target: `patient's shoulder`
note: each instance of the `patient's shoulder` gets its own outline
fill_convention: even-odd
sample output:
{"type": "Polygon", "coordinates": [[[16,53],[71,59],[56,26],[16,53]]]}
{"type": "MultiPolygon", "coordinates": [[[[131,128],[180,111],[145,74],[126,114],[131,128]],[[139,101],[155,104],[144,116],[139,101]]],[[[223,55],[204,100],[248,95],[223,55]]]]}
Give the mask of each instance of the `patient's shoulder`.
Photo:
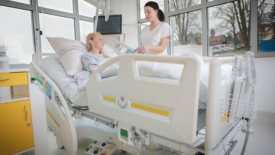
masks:
{"type": "Polygon", "coordinates": [[[95,55],[90,52],[88,52],[84,54],[80,57],[83,58],[88,58],[95,57],[95,55]]]}

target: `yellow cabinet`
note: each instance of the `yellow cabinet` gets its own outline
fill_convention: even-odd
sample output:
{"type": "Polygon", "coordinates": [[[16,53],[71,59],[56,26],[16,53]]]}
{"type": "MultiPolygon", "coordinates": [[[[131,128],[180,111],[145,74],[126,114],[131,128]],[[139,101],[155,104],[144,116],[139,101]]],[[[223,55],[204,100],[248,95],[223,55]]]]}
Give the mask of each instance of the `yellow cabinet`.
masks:
{"type": "Polygon", "coordinates": [[[30,100],[24,100],[22,101],[21,101],[5,103],[0,104],[0,121],[1,125],[0,126],[0,155],[8,155],[23,151],[24,150],[29,149],[34,147],[33,136],[33,132],[31,110],[30,100]]]}
{"type": "Polygon", "coordinates": [[[0,87],[6,86],[23,85],[28,84],[28,74],[27,72],[23,72],[21,73],[4,73],[0,74],[0,87]]]}

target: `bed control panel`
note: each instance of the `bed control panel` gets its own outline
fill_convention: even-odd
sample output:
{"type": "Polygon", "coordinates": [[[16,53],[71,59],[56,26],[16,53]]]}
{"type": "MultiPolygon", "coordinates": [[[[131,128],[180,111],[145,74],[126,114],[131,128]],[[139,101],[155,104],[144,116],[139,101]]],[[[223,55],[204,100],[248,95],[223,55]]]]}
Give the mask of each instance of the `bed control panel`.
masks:
{"type": "Polygon", "coordinates": [[[248,80],[250,84],[252,87],[256,86],[257,82],[256,69],[255,64],[254,53],[250,51],[249,51],[245,53],[246,63],[247,70],[248,80]]]}
{"type": "Polygon", "coordinates": [[[118,125],[118,137],[121,142],[125,144],[132,145],[132,146],[134,145],[133,140],[132,134],[131,131],[131,126],[123,123],[121,122],[119,122],[118,125]]]}
{"type": "Polygon", "coordinates": [[[105,143],[107,142],[94,141],[93,143],[89,145],[89,147],[84,150],[84,153],[92,155],[110,155],[114,153],[115,151],[115,147],[113,145],[109,144],[105,143]]]}

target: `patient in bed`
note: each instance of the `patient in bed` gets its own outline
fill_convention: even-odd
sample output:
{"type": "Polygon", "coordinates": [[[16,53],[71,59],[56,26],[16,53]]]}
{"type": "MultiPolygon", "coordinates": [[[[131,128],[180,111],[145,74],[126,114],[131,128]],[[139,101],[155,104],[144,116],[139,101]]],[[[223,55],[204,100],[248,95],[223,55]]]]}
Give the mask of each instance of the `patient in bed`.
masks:
{"type": "Polygon", "coordinates": [[[108,58],[109,60],[108,56],[103,53],[104,43],[102,35],[100,33],[96,32],[97,33],[91,33],[87,35],[86,40],[86,45],[89,52],[85,54],[81,57],[83,65],[85,70],[90,72],[91,73],[92,73],[99,67],[100,63],[101,62],[106,61],[108,58]]]}

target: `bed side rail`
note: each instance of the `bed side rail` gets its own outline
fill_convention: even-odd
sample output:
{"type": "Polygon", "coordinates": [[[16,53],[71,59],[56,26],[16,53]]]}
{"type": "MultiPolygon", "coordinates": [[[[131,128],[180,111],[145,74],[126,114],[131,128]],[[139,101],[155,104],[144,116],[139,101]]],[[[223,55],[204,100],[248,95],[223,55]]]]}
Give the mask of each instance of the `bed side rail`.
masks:
{"type": "MultiPolygon", "coordinates": [[[[31,62],[30,67],[30,71],[33,73],[30,75],[37,77],[43,77],[44,79],[43,86],[40,86],[41,91],[44,93],[45,97],[45,101],[47,113],[47,122],[51,129],[59,140],[60,140],[62,144],[66,149],[69,154],[74,155],[77,153],[77,137],[75,128],[71,114],[65,99],[62,94],[58,87],[56,85],[40,68],[35,62],[31,62]],[[62,108],[60,108],[59,104],[60,102],[62,104],[62,108]],[[59,99],[59,103],[56,99],[57,95],[59,99]]],[[[39,80],[43,81],[42,79],[39,80]]]]}
{"type": "Polygon", "coordinates": [[[232,74],[235,74],[232,76],[233,86],[231,87],[234,87],[234,83],[235,79],[242,75],[241,71],[242,69],[242,63],[245,59],[241,56],[233,57],[235,56],[231,57],[219,57],[211,58],[209,61],[209,72],[208,95],[207,107],[206,122],[206,135],[205,148],[206,154],[212,154],[210,153],[213,149],[223,137],[228,132],[236,125],[234,124],[228,124],[225,117],[223,118],[221,114],[222,103],[230,97],[230,93],[225,96],[221,96],[225,94],[220,93],[222,89],[221,74],[221,65],[226,64],[231,64],[233,65],[232,70],[232,74]]]}
{"type": "Polygon", "coordinates": [[[113,58],[100,66],[93,74],[87,84],[86,88],[88,99],[88,105],[90,110],[98,114],[117,120],[119,125],[123,124],[146,130],[150,132],[182,142],[189,144],[193,143],[196,137],[198,106],[199,83],[200,75],[200,63],[198,59],[194,57],[153,56],[151,55],[123,55],[113,58]],[[144,77],[139,75],[137,61],[143,61],[167,63],[178,64],[185,65],[179,80],[172,80],[156,78],[144,77]],[[103,79],[100,74],[105,68],[116,62],[120,62],[120,65],[117,76],[103,79]],[[127,108],[122,108],[119,104],[120,100],[127,101],[127,108]]]}

